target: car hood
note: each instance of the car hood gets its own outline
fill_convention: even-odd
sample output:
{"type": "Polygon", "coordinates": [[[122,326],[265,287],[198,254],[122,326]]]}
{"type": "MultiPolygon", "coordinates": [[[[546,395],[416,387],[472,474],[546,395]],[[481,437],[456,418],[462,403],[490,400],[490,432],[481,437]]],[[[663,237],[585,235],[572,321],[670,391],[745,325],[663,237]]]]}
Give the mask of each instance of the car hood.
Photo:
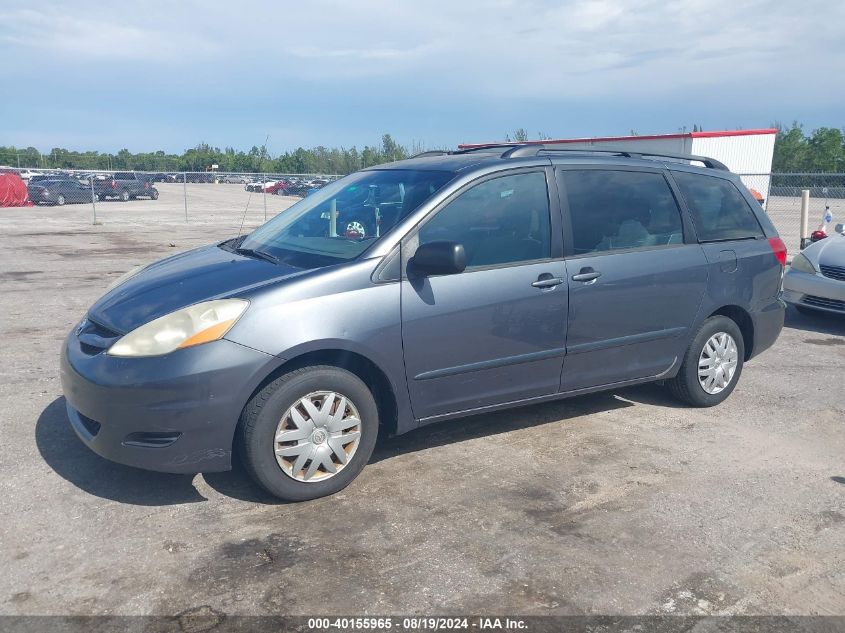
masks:
{"type": "Polygon", "coordinates": [[[89,310],[88,314],[91,319],[119,333],[125,333],[175,310],[207,300],[232,297],[267,283],[304,274],[309,271],[283,264],[279,265],[242,256],[215,246],[206,246],[153,263],[125,282],[105,294],[89,310]]]}
{"type": "Polygon", "coordinates": [[[824,265],[845,267],[845,236],[834,234],[805,249],[804,254],[812,262],[817,265],[824,265]]]}

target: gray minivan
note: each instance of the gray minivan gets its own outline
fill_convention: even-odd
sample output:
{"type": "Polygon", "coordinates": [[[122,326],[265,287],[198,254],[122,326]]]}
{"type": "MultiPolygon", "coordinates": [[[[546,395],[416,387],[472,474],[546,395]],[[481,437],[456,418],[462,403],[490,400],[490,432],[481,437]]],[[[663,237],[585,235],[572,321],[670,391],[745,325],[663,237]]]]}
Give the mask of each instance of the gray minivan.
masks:
{"type": "Polygon", "coordinates": [[[354,173],[309,196],[248,235],[177,255],[130,272],[113,284],[69,335],[62,351],[61,374],[70,422],[83,443],[107,459],[146,469],[184,473],[228,470],[234,446],[255,480],[274,495],[292,501],[332,494],[349,484],[369,460],[378,434],[399,434],[433,422],[645,382],[663,381],[682,402],[699,407],[718,405],[735,389],[745,362],[774,343],[783,325],[784,305],[780,296],[786,249],[766,215],[737,177],[712,158],[561,149],[540,144],[511,144],[432,153],[354,173]]]}

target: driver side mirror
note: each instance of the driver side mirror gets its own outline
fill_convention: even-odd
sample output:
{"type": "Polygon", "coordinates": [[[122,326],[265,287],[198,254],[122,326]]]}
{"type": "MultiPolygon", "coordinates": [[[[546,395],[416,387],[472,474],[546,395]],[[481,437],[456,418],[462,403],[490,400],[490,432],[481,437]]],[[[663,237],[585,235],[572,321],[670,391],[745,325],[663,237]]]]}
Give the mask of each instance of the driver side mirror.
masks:
{"type": "Polygon", "coordinates": [[[462,244],[450,241],[435,241],[420,245],[409,263],[411,268],[410,272],[417,276],[458,274],[464,271],[466,267],[466,257],[464,248],[462,244]]]}

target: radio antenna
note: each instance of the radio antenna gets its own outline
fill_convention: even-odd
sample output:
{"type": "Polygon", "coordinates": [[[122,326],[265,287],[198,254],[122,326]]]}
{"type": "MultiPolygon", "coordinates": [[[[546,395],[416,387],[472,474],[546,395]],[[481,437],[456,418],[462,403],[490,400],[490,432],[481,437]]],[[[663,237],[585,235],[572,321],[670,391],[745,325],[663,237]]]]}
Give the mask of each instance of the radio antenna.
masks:
{"type": "MultiPolygon", "coordinates": [[[[243,227],[245,222],[245,218],[248,210],[251,198],[253,192],[254,191],[250,190],[247,202],[242,216],[242,220],[239,227],[237,237],[239,238],[242,234],[243,227]]],[[[266,147],[270,137],[269,132],[266,136],[265,141],[262,147],[266,152],[266,147]]],[[[266,219],[266,193],[262,191],[262,193],[265,193],[264,197],[265,201],[265,221],[266,219]]],[[[262,190],[264,187],[262,184],[262,190]]]]}

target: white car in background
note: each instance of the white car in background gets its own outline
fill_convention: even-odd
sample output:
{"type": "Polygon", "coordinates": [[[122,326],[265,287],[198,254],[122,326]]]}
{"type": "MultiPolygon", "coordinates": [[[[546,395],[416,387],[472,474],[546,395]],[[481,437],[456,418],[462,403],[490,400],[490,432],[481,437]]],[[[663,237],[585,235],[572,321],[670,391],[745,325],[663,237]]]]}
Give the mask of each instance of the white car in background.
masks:
{"type": "Polygon", "coordinates": [[[21,179],[28,181],[31,177],[37,175],[41,175],[41,172],[34,171],[29,169],[22,169],[17,171],[21,179]]]}
{"type": "Polygon", "coordinates": [[[840,224],[836,226],[835,233],[810,245],[794,257],[783,281],[783,299],[802,313],[811,313],[824,312],[845,315],[845,227],[840,224]]]}
{"type": "Polygon", "coordinates": [[[261,192],[273,186],[276,182],[276,180],[268,180],[254,179],[245,185],[245,190],[252,192],[261,192]]]}

